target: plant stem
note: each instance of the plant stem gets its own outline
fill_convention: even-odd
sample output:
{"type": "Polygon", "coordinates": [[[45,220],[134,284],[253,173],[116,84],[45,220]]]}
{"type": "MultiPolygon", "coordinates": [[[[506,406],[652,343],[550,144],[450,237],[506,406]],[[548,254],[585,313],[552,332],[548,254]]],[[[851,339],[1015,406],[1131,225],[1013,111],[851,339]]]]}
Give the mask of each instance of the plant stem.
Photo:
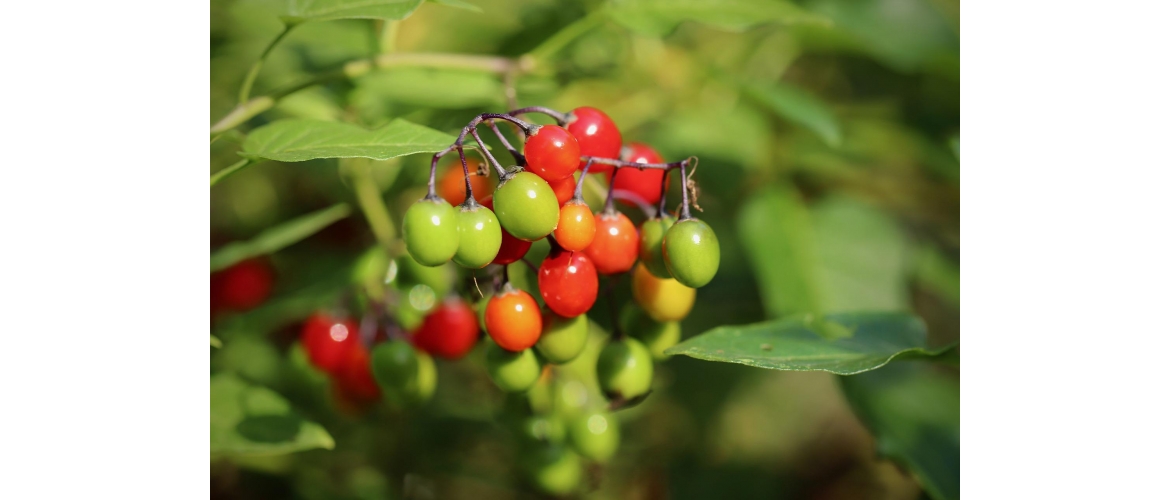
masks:
{"type": "Polygon", "coordinates": [[[564,126],[568,120],[567,114],[556,111],[550,108],[539,106],[533,106],[529,107],[516,109],[506,114],[513,116],[530,113],[539,113],[547,115],[555,119],[559,126],[564,126]]]}
{"type": "Polygon", "coordinates": [[[380,37],[380,44],[379,48],[381,53],[385,54],[394,52],[396,49],[396,43],[397,35],[399,30],[400,22],[398,21],[387,20],[383,22],[380,37]]]}
{"type": "Polygon", "coordinates": [[[391,249],[396,235],[396,229],[388,210],[382,198],[382,193],[373,177],[370,165],[366,163],[353,170],[354,189],[360,206],[376,238],[384,248],[391,249]]]}
{"type": "Polygon", "coordinates": [[[210,177],[210,186],[214,186],[223,179],[248,166],[255,161],[248,158],[244,158],[238,162],[217,172],[210,177]]]}
{"type": "Polygon", "coordinates": [[[240,89],[239,96],[239,104],[242,105],[248,101],[252,87],[266,59],[272,50],[297,24],[285,24],[283,29],[268,45],[264,50],[259,58],[251,67],[240,89]]]}
{"type": "Polygon", "coordinates": [[[587,162],[583,168],[575,189],[573,199],[579,201],[583,201],[582,194],[582,188],[586,180],[589,170],[593,163],[593,159],[591,158],[585,161],[587,162]]]}
{"type": "Polygon", "coordinates": [[[528,53],[531,58],[541,61],[546,61],[553,55],[565,47],[574,40],[583,35],[603,22],[608,14],[603,7],[566,26],[528,53]]]}

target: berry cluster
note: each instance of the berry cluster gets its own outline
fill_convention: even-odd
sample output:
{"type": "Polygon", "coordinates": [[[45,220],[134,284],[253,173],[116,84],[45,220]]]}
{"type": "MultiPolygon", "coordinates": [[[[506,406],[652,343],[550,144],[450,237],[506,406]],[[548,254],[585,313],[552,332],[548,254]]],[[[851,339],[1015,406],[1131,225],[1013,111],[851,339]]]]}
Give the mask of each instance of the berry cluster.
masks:
{"type": "MultiPolygon", "coordinates": [[[[312,364],[334,377],[336,391],[349,401],[370,402],[384,395],[403,406],[425,402],[435,390],[436,370],[432,356],[456,361],[472,351],[486,332],[482,348],[487,374],[505,394],[524,394],[550,375],[550,366],[573,362],[586,350],[591,331],[586,314],[622,274],[631,274],[634,301],[615,316],[614,332],[596,360],[596,379],[612,410],[640,401],[650,393],[654,362],[665,358],[663,351],[680,340],[680,321],[692,310],[696,289],[712,281],[719,264],[719,243],[709,225],[691,216],[694,158],[667,164],[649,145],[623,143],[620,131],[603,111],[583,106],[565,114],[539,107],[478,116],[460,133],[455,144],[433,156],[427,196],[408,207],[401,227],[407,253],[388,265],[422,275],[451,261],[468,269],[487,268],[489,290],[475,303],[427,287],[431,301],[417,324],[408,325],[409,307],[399,306],[397,319],[387,318],[387,305],[380,305],[373,323],[385,323],[387,335],[360,335],[354,321],[317,314],[305,323],[301,340],[312,364]],[[517,163],[506,170],[486,148],[476,129],[481,123],[493,130],[517,163]],[[605,206],[595,214],[582,197],[582,187],[591,173],[609,182],[605,206]],[[509,281],[506,265],[524,261],[535,273],[539,298],[509,281]],[[666,192],[674,169],[679,170],[682,203],[675,215],[666,210],[666,192]],[[522,152],[513,148],[495,122],[514,124],[524,138],[522,152]],[[615,207],[615,200],[644,209],[648,217],[638,226],[615,207]],[[545,239],[550,249],[538,267],[524,259],[534,242],[545,239]],[[533,125],[516,117],[530,112],[551,115],[558,125],[533,125]],[[439,158],[456,151],[459,159],[435,182],[439,158]],[[466,158],[463,141],[470,134],[485,162],[466,158]],[[494,168],[498,182],[494,189],[484,173],[494,168]],[[611,277],[603,289],[600,276],[611,277]]],[[[518,433],[534,446],[524,467],[535,484],[550,494],[569,494],[580,481],[580,458],[604,462],[618,449],[618,432],[615,417],[595,408],[568,420],[545,414],[520,417],[518,433]]],[[[399,287],[399,304],[415,304],[415,290],[399,287]]],[[[467,291],[480,290],[478,278],[467,291]]],[[[372,267],[387,269],[385,261],[372,267]]]]}

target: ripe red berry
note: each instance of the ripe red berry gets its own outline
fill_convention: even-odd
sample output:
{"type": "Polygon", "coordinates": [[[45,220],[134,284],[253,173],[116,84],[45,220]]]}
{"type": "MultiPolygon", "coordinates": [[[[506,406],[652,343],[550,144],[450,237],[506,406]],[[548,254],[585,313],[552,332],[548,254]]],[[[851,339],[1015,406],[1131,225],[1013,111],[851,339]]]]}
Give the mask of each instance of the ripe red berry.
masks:
{"type": "MultiPolygon", "coordinates": [[[[615,159],[619,158],[622,142],[621,134],[618,128],[604,112],[592,107],[579,107],[570,112],[566,128],[578,141],[581,155],[615,159]]],[[[614,167],[610,165],[595,164],[590,167],[590,173],[602,173],[611,172],[614,167]]],[[[585,162],[580,162],[579,168],[584,168],[585,162]]]]}
{"type": "Polygon", "coordinates": [[[595,219],[591,210],[586,204],[578,202],[571,202],[562,206],[557,227],[553,234],[558,244],[566,250],[575,251],[585,250],[593,240],[596,230],[595,219]]]}
{"type": "Polygon", "coordinates": [[[581,155],[580,148],[574,136],[561,127],[550,125],[539,126],[534,133],[526,138],[523,153],[527,162],[527,169],[549,182],[563,179],[569,176],[577,169],[581,155]]]}
{"type": "Polygon", "coordinates": [[[325,313],[318,312],[309,317],[303,326],[301,336],[301,342],[312,364],[326,372],[336,374],[344,366],[351,351],[358,342],[358,324],[350,319],[335,318],[325,313]]]}
{"type": "Polygon", "coordinates": [[[608,214],[602,212],[595,215],[596,231],[592,242],[585,250],[585,254],[590,258],[599,273],[607,275],[622,273],[632,268],[638,257],[639,241],[637,230],[627,216],[619,212],[608,214]]]}
{"type": "Polygon", "coordinates": [[[355,343],[348,352],[343,364],[335,379],[343,395],[353,401],[363,404],[375,401],[381,397],[381,391],[372,373],[369,352],[361,343],[355,343]]]}
{"type": "Polygon", "coordinates": [[[485,321],[488,333],[498,346],[509,351],[518,352],[533,346],[539,338],[542,327],[541,313],[533,297],[524,291],[515,289],[509,284],[499,293],[493,296],[488,302],[485,314],[485,321]]]}
{"type": "Polygon", "coordinates": [[[243,311],[258,306],[266,300],[272,290],[273,274],[267,263],[259,259],[249,259],[241,262],[211,275],[211,299],[214,306],[232,310],[243,311]]]}
{"type": "MultiPolygon", "coordinates": [[[[466,200],[466,186],[461,162],[456,159],[441,176],[438,187],[439,195],[452,206],[458,206],[466,200]]],[[[468,157],[467,161],[474,197],[480,202],[492,193],[494,188],[489,176],[479,176],[475,174],[481,163],[477,160],[468,157]]]]}
{"type": "Polygon", "coordinates": [[[556,181],[550,181],[549,184],[557,198],[558,204],[562,206],[572,198],[574,194],[577,180],[571,175],[563,179],[556,181]]]}
{"type": "Polygon", "coordinates": [[[478,336],[478,322],[474,310],[465,302],[459,299],[451,299],[444,302],[430,312],[412,336],[412,340],[415,346],[430,354],[452,360],[461,358],[474,347],[478,336]]]}
{"type": "Polygon", "coordinates": [[[581,252],[574,252],[561,249],[553,249],[548,258],[543,261],[538,271],[538,284],[542,297],[549,308],[562,317],[575,317],[587,312],[593,305],[597,297],[598,279],[596,268],[589,258],[581,252]]]}
{"type": "MultiPolygon", "coordinates": [[[[634,168],[620,168],[611,180],[615,189],[626,191],[636,196],[646,203],[652,205],[657,205],[663,193],[663,179],[667,172],[660,169],[649,169],[641,170],[634,168]]],[[[633,163],[664,163],[663,159],[654,149],[647,145],[639,143],[630,143],[623,153],[622,160],[633,163]]],[[[618,200],[628,205],[634,205],[625,200],[618,200]]]]}
{"type": "MultiPolygon", "coordinates": [[[[492,263],[495,264],[505,265],[519,260],[527,253],[533,242],[521,240],[508,233],[507,230],[501,227],[501,243],[499,251],[492,263]]],[[[492,209],[492,197],[490,196],[481,202],[490,209],[492,209]]]]}

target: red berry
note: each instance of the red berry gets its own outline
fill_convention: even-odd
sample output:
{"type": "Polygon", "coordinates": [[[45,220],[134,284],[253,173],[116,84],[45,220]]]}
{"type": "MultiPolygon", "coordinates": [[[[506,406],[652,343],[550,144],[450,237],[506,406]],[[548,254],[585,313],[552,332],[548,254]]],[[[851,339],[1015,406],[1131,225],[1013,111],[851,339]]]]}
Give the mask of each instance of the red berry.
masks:
{"type": "Polygon", "coordinates": [[[353,320],[342,318],[335,318],[327,314],[318,312],[314,314],[307,319],[302,329],[301,342],[312,364],[329,373],[338,373],[345,363],[354,345],[358,344],[358,326],[353,320]]]}
{"type": "Polygon", "coordinates": [[[446,300],[428,314],[419,328],[413,333],[412,340],[415,346],[430,354],[452,360],[461,358],[474,347],[478,337],[478,321],[474,310],[464,301],[458,299],[446,300]]]}
{"type": "Polygon", "coordinates": [[[375,401],[381,397],[381,391],[371,371],[369,351],[359,343],[355,343],[349,350],[342,366],[335,379],[343,395],[353,401],[363,404],[375,401]]]}
{"type": "Polygon", "coordinates": [[[563,179],[569,176],[577,169],[581,154],[579,145],[573,135],[561,127],[550,125],[541,126],[531,135],[526,138],[523,153],[527,163],[527,170],[531,171],[546,181],[550,182],[563,179]]]}
{"type": "Polygon", "coordinates": [[[247,310],[257,306],[264,302],[270,294],[273,280],[273,274],[269,266],[259,259],[249,259],[241,262],[211,275],[211,290],[212,302],[217,308],[222,307],[228,309],[240,311],[247,310]]]}
{"type": "MultiPolygon", "coordinates": [[[[663,183],[664,175],[668,175],[665,170],[657,169],[649,169],[641,170],[630,167],[618,169],[611,181],[614,185],[614,189],[626,191],[636,196],[646,203],[652,205],[657,205],[663,193],[663,183]]],[[[624,152],[622,160],[633,163],[665,163],[662,158],[652,147],[639,143],[631,143],[624,152]]],[[[623,199],[618,201],[632,206],[634,204],[623,199]]]]}
{"type": "MultiPolygon", "coordinates": [[[[619,158],[622,142],[621,134],[618,128],[604,112],[592,107],[579,107],[570,112],[566,129],[578,140],[581,155],[615,159],[619,158]]],[[[610,165],[595,164],[590,167],[590,173],[602,173],[611,172],[614,167],[610,165]]],[[[579,167],[584,168],[585,162],[581,161],[579,167]]]]}
{"type": "Polygon", "coordinates": [[[598,279],[596,268],[590,259],[581,252],[573,252],[562,249],[554,249],[540,266],[538,276],[538,285],[542,296],[547,306],[554,312],[563,317],[575,317],[588,311],[593,305],[597,297],[598,279]]]}
{"type": "Polygon", "coordinates": [[[549,184],[557,198],[558,204],[562,206],[572,198],[575,192],[576,184],[576,180],[571,174],[569,177],[556,181],[549,182],[549,184]]]}
{"type": "Polygon", "coordinates": [[[622,273],[631,269],[637,259],[639,250],[639,237],[636,229],[628,217],[618,211],[612,214],[600,213],[596,214],[595,221],[596,230],[593,240],[585,250],[585,254],[592,260],[598,272],[607,275],[622,273]]]}
{"type": "Polygon", "coordinates": [[[542,320],[541,313],[533,297],[524,291],[515,289],[507,285],[504,290],[490,298],[485,312],[487,332],[499,347],[512,352],[518,352],[533,346],[539,338],[542,328],[542,320]]]}
{"type": "MultiPolygon", "coordinates": [[[[494,264],[506,265],[519,260],[527,253],[533,242],[521,240],[513,236],[505,229],[501,226],[501,245],[498,254],[492,262],[494,264]]],[[[492,197],[490,196],[480,202],[490,209],[492,209],[492,197]]]]}
{"type": "MultiPolygon", "coordinates": [[[[439,181],[438,191],[441,197],[453,206],[458,206],[466,200],[466,186],[461,162],[456,159],[446,170],[439,181]]],[[[481,202],[486,197],[491,195],[493,188],[490,177],[475,175],[480,163],[469,157],[467,160],[474,197],[481,202]]]]}

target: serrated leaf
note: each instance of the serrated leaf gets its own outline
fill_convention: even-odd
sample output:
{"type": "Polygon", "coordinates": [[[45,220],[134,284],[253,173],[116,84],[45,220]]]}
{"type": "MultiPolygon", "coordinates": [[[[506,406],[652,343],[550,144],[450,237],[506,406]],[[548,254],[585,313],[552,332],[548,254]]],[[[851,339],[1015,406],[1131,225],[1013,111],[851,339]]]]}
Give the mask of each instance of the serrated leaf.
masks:
{"type": "Polygon", "coordinates": [[[222,247],[211,255],[210,262],[211,272],[217,271],[249,258],[272,253],[299,241],[350,215],[351,209],[346,203],[340,203],[330,207],[313,212],[269,228],[252,239],[244,242],[233,242],[222,247]]]}
{"type": "Polygon", "coordinates": [[[813,132],[833,148],[841,145],[842,135],[840,126],[835,116],[826,104],[815,96],[796,86],[781,82],[770,84],[751,82],[744,82],[743,87],[746,94],[761,103],[781,117],[813,132]]]}
{"type": "Polygon", "coordinates": [[[841,375],[850,375],[876,369],[899,357],[915,358],[935,356],[947,351],[946,347],[934,349],[927,347],[925,325],[919,317],[905,313],[844,313],[822,316],[807,315],[747,325],[721,326],[686,340],[666,350],[667,355],[685,355],[705,360],[734,363],[763,368],[794,371],[823,371],[841,375]]]}
{"type": "Polygon", "coordinates": [[[421,4],[423,0],[290,0],[288,9],[284,18],[288,22],[292,23],[335,20],[340,19],[368,19],[401,20],[413,13],[421,4]]]}
{"type": "Polygon", "coordinates": [[[878,371],[841,379],[844,393],[857,414],[875,436],[879,453],[904,464],[929,495],[936,500],[959,499],[960,466],[960,392],[959,381],[945,373],[933,371],[921,363],[908,363],[878,371]]]}
{"type": "Polygon", "coordinates": [[[278,455],[318,448],[332,449],[335,441],[324,428],[297,415],[283,397],[269,389],[249,384],[231,374],[218,374],[211,377],[210,386],[210,451],[213,458],[227,456],[263,456],[278,455]]]}
{"type": "Polygon", "coordinates": [[[607,10],[615,21],[633,31],[650,36],[662,36],[672,32],[682,21],[694,21],[732,31],[741,31],[756,25],[773,22],[784,24],[808,24],[829,25],[828,19],[789,2],[769,0],[613,0],[607,10]]]}
{"type": "Polygon", "coordinates": [[[460,0],[427,0],[433,3],[450,7],[458,8],[480,13],[484,12],[482,8],[474,4],[460,0]]]}
{"type": "Polygon", "coordinates": [[[357,157],[383,160],[411,154],[439,151],[456,141],[454,136],[397,118],[382,128],[374,130],[367,130],[353,124],[303,119],[277,121],[259,128],[252,132],[245,141],[241,155],[250,158],[261,158],[285,162],[294,162],[325,158],[352,158],[357,157]]]}

